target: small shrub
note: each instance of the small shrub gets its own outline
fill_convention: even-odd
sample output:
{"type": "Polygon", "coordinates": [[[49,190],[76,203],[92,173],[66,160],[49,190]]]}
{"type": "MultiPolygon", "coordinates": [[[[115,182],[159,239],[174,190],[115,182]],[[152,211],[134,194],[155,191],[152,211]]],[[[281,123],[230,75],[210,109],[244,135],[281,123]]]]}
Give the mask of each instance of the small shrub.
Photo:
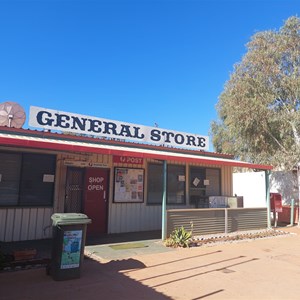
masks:
{"type": "Polygon", "coordinates": [[[184,227],[182,225],[180,228],[176,228],[171,234],[170,237],[165,240],[165,245],[168,247],[189,247],[189,245],[191,241],[192,235],[192,231],[186,231],[184,227]]]}
{"type": "Polygon", "coordinates": [[[174,247],[174,245],[175,247],[174,242],[170,236],[169,238],[168,238],[164,241],[164,245],[167,247],[174,247]]]}

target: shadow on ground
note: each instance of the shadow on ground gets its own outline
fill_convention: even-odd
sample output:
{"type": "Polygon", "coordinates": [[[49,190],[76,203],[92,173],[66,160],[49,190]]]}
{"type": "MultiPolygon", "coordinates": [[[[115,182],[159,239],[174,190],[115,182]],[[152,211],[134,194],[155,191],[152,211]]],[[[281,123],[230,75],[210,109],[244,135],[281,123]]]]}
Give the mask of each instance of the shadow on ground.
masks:
{"type": "Polygon", "coordinates": [[[54,281],[52,277],[46,275],[46,270],[43,268],[0,273],[1,290],[0,295],[1,300],[30,299],[63,299],[70,299],[74,300],[79,299],[120,299],[124,300],[129,299],[152,299],[165,300],[170,298],[141,283],[122,274],[122,270],[136,269],[135,270],[146,268],[144,264],[138,260],[132,259],[128,259],[108,262],[103,264],[86,258],[82,266],[80,278],[76,279],[60,281],[54,281]]]}

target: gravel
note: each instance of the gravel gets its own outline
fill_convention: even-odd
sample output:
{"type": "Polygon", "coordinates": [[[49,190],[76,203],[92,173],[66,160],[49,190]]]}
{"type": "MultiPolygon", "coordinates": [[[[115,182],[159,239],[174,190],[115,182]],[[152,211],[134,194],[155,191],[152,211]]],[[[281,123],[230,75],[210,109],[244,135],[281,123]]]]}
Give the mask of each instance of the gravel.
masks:
{"type": "Polygon", "coordinates": [[[193,237],[190,244],[190,247],[195,247],[205,245],[214,245],[217,243],[223,243],[234,242],[247,241],[259,239],[270,238],[282,236],[288,236],[292,234],[288,232],[275,229],[261,229],[263,230],[258,230],[242,231],[225,234],[216,234],[196,236],[193,237]]]}

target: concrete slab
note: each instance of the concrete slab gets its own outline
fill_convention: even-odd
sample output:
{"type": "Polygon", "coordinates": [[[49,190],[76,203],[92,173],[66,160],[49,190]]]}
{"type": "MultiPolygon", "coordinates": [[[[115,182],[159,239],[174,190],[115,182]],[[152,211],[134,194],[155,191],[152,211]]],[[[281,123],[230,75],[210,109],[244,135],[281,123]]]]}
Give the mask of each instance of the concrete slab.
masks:
{"type": "Polygon", "coordinates": [[[85,249],[85,255],[87,256],[103,262],[113,260],[124,259],[140,255],[155,254],[173,251],[175,250],[164,246],[161,240],[153,240],[145,240],[137,241],[140,247],[136,247],[137,242],[131,242],[115,243],[86,246],[85,249]],[[116,249],[112,246],[119,246],[123,246],[122,245],[126,246],[126,249],[116,249]],[[129,246],[132,245],[132,247],[129,246]]]}

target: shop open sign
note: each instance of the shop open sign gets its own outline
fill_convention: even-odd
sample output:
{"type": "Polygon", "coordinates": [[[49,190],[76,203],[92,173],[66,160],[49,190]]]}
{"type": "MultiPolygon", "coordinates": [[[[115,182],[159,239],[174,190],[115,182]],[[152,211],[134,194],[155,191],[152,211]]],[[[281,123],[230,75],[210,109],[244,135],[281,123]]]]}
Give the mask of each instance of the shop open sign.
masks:
{"type": "Polygon", "coordinates": [[[102,177],[94,177],[92,176],[88,178],[88,183],[87,190],[90,191],[103,191],[104,189],[103,184],[104,178],[102,177]]]}

